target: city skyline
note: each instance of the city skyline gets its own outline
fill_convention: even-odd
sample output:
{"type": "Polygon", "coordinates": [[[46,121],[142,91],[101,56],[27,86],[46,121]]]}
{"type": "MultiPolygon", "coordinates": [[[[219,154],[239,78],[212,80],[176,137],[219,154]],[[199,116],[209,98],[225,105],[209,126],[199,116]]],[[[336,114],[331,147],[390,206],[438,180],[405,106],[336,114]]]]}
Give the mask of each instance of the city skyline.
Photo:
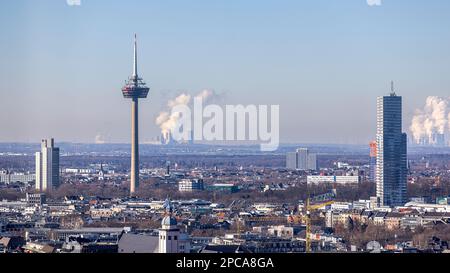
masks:
{"type": "MultiPolygon", "coordinates": [[[[144,263],[180,271],[286,271],[305,254],[334,256],[354,254],[383,253],[385,257],[400,253],[437,254],[450,252],[450,77],[446,76],[450,68],[450,2],[446,0],[359,0],[347,1],[325,0],[150,0],[109,1],[91,0],[3,0],[0,12],[0,107],[0,256],[16,267],[35,253],[77,258],[77,253],[105,267],[111,261],[99,262],[98,255],[108,254],[121,256],[145,254],[144,263]]],[[[402,270],[411,263],[401,262],[402,270]]]]}
{"type": "Polygon", "coordinates": [[[315,143],[366,144],[374,138],[376,129],[372,122],[376,121],[374,98],[389,92],[389,81],[394,79],[401,95],[405,96],[403,126],[409,135],[411,122],[417,109],[422,109],[428,96],[433,95],[447,97],[450,82],[442,75],[449,67],[448,50],[450,31],[444,26],[450,23],[446,15],[450,5],[444,1],[437,1],[431,4],[420,1],[386,1],[380,6],[370,6],[364,1],[338,3],[324,1],[285,1],[279,5],[267,2],[249,3],[220,2],[221,9],[205,1],[189,4],[179,3],[179,9],[160,2],[114,2],[106,6],[95,1],[83,1],[80,6],[69,6],[63,1],[43,1],[38,4],[33,1],[10,1],[4,4],[0,17],[13,27],[1,29],[4,41],[0,45],[0,55],[5,61],[0,64],[1,75],[0,92],[2,98],[0,107],[11,115],[3,115],[0,120],[8,130],[0,138],[0,142],[35,142],[48,134],[63,142],[100,143],[129,143],[129,132],[121,129],[128,126],[127,106],[114,90],[122,84],[121,79],[127,73],[129,38],[136,31],[143,41],[141,69],[154,90],[152,99],[142,104],[141,139],[145,144],[161,133],[154,120],[172,98],[184,92],[194,95],[207,88],[221,95],[222,103],[239,104],[264,104],[275,103],[280,105],[280,143],[315,143]],[[113,22],[106,19],[139,6],[137,20],[113,22]],[[296,126],[290,124],[292,115],[296,115],[296,126]],[[187,8],[191,13],[182,13],[187,8]],[[37,103],[43,107],[33,107],[37,103]]]}

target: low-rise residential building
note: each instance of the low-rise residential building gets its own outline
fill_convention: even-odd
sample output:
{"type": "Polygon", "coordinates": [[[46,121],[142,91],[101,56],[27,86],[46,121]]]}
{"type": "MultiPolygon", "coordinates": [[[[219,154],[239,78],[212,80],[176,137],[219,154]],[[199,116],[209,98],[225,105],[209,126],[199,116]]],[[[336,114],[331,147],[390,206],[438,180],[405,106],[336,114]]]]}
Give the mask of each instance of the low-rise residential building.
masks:
{"type": "Polygon", "coordinates": [[[38,205],[40,206],[46,203],[46,194],[42,193],[27,193],[26,196],[26,202],[31,205],[38,205]]]}
{"type": "Polygon", "coordinates": [[[401,222],[401,227],[403,228],[407,228],[414,229],[422,225],[422,218],[421,214],[415,211],[415,212],[408,213],[403,216],[401,222]]]}
{"type": "Polygon", "coordinates": [[[211,185],[207,185],[205,188],[210,191],[216,191],[230,193],[234,193],[238,191],[239,189],[237,185],[230,183],[215,183],[211,185]]]}
{"type": "Polygon", "coordinates": [[[360,181],[360,177],[358,176],[307,176],[307,183],[310,184],[358,184],[360,181]]]}
{"type": "Polygon", "coordinates": [[[109,208],[91,208],[89,212],[93,220],[94,219],[99,219],[110,218],[114,216],[115,214],[114,210],[109,208]]]}
{"type": "Polygon", "coordinates": [[[24,183],[22,184],[30,183],[35,181],[35,174],[25,173],[7,173],[5,174],[0,174],[0,183],[10,184],[13,183],[24,183]]]}
{"type": "Polygon", "coordinates": [[[375,225],[383,226],[385,223],[385,219],[388,213],[389,212],[379,211],[375,213],[373,217],[373,221],[375,225]]]}
{"type": "Polygon", "coordinates": [[[399,229],[401,226],[401,219],[402,221],[403,214],[396,212],[388,212],[385,218],[385,225],[387,229],[394,230],[399,229]]]}

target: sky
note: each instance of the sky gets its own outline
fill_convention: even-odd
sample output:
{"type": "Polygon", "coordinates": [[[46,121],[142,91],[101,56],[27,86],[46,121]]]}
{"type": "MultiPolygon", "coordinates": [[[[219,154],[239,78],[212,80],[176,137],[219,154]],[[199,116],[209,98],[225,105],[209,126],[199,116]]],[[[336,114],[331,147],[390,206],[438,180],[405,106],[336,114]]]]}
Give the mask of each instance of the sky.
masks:
{"type": "Polygon", "coordinates": [[[60,141],[91,143],[100,138],[110,142],[130,143],[131,104],[121,95],[121,88],[132,71],[132,36],[137,32],[139,43],[139,73],[151,88],[148,99],[140,101],[140,137],[145,143],[160,134],[154,119],[165,109],[168,100],[183,92],[195,94],[205,89],[214,90],[228,104],[280,105],[280,136],[282,142],[364,144],[375,138],[376,126],[376,96],[389,94],[391,80],[395,81],[397,94],[403,96],[404,131],[408,131],[415,110],[423,106],[427,97],[432,95],[449,97],[450,91],[450,15],[450,0],[282,0],[126,0],[2,0],[0,6],[0,142],[37,142],[42,138],[51,136],[60,141]]]}

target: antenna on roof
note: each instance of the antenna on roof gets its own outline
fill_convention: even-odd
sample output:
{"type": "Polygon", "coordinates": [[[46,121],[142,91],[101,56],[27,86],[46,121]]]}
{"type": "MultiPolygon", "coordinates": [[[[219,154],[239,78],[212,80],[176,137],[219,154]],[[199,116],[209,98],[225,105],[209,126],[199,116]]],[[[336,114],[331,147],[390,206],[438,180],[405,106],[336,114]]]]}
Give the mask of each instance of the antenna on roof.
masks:
{"type": "Polygon", "coordinates": [[[394,87],[394,81],[391,81],[391,94],[389,95],[393,96],[397,96],[396,95],[394,87]]]}

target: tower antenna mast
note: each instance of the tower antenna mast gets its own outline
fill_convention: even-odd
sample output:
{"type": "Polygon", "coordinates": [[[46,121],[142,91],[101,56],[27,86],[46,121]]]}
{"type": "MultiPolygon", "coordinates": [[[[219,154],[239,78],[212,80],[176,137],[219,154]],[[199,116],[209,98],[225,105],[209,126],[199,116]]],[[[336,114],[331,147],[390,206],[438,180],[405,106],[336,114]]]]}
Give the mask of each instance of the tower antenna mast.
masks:
{"type": "Polygon", "coordinates": [[[394,82],[392,79],[391,84],[391,96],[396,96],[395,90],[394,87],[394,82]]]}

